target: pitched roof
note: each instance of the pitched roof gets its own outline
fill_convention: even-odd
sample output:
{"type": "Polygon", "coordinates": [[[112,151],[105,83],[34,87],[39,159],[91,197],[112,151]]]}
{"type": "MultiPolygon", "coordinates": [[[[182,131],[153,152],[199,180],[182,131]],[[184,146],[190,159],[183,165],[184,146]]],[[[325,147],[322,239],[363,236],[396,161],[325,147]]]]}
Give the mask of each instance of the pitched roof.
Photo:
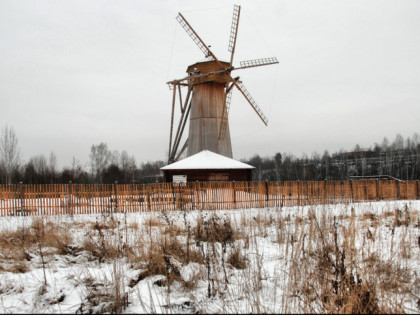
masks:
{"type": "Polygon", "coordinates": [[[163,167],[162,166],[161,170],[173,170],[198,169],[251,169],[256,168],[252,166],[235,160],[213,152],[208,150],[204,150],[180,161],[179,161],[163,167]]]}

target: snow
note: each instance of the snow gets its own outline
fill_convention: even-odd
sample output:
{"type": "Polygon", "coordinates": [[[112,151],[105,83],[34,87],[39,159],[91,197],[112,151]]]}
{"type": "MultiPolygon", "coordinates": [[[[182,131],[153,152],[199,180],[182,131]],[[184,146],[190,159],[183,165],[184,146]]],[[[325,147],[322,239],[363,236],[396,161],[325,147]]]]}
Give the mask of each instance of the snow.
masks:
{"type": "Polygon", "coordinates": [[[213,152],[208,150],[204,150],[184,159],[161,168],[161,170],[175,170],[182,169],[180,170],[191,169],[251,169],[256,168],[252,166],[235,160],[213,152]]]}
{"type": "MultiPolygon", "coordinates": [[[[389,201],[294,207],[208,211],[176,211],[157,213],[151,212],[102,215],[85,215],[38,217],[0,217],[0,234],[29,228],[35,220],[42,218],[71,233],[74,247],[81,247],[95,224],[114,222],[115,228],[103,229],[104,239],[115,245],[126,244],[139,248],[151,240],[160,244],[169,238],[166,228],[177,226],[194,226],[198,221],[210,222],[215,214],[223,222],[230,222],[244,237],[226,245],[227,254],[239,246],[241,254],[246,255],[248,262],[246,269],[235,269],[226,264],[226,271],[221,264],[212,265],[213,295],[208,297],[208,269],[205,263],[190,262],[184,265],[172,256],[171,264],[178,268],[183,281],[191,281],[198,277],[195,286],[187,290],[178,280],[172,283],[169,291],[166,285],[157,285],[167,279],[162,275],[147,276],[133,285],[129,285],[132,280],[138,278],[144,269],[144,265],[139,267],[125,257],[111,258],[100,261],[86,250],[77,253],[59,254],[52,248],[44,248],[46,285],[44,285],[44,272],[39,250],[31,253],[27,271],[19,273],[7,271],[8,263],[0,246],[0,313],[101,313],[112,312],[110,306],[115,298],[116,283],[120,284],[119,290],[128,297],[128,305],[122,313],[283,313],[302,312],[305,306],[295,297],[290,296],[291,288],[290,271],[293,264],[300,264],[299,253],[298,243],[279,242],[280,238],[289,239],[291,234],[304,237],[309,227],[297,224],[313,215],[319,217],[321,225],[325,217],[344,218],[339,220],[339,228],[351,230],[350,217],[354,214],[359,220],[355,243],[359,250],[367,249],[370,254],[378,255],[383,261],[398,264],[409,275],[408,292],[393,293],[383,298],[400,300],[406,313],[416,313],[420,311],[417,304],[420,294],[420,244],[416,244],[420,236],[420,200],[389,201]],[[411,214],[411,223],[406,226],[395,224],[394,211],[411,214]],[[406,244],[411,253],[401,256],[402,244],[406,244]],[[374,234],[373,238],[366,237],[368,230],[374,234]],[[384,221],[365,219],[370,217],[380,218],[384,221]]],[[[203,251],[211,251],[213,258],[224,256],[222,244],[218,243],[214,246],[208,242],[199,242],[203,251]]],[[[297,270],[303,271],[309,266],[301,266],[297,270]]],[[[177,237],[185,240],[181,232],[177,237]]],[[[308,240],[303,246],[311,245],[308,240]]]]}

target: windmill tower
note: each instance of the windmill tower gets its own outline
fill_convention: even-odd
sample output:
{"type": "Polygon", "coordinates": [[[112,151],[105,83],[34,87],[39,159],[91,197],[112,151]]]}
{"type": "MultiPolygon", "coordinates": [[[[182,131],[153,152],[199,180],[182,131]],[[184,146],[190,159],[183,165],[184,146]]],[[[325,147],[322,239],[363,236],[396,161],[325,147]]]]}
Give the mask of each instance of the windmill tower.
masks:
{"type": "Polygon", "coordinates": [[[172,163],[178,160],[179,156],[187,149],[187,156],[191,156],[205,149],[232,158],[232,150],[228,118],[233,86],[238,89],[248,102],[265,125],[267,125],[268,120],[250,94],[239,79],[231,76],[231,71],[279,63],[275,57],[244,61],[240,63],[240,67],[233,67],[233,61],[239,24],[240,6],[235,5],[234,8],[228,50],[231,54],[230,61],[222,61],[217,58],[194,30],[180,12],[176,19],[199,48],[204,53],[206,60],[190,65],[187,69],[188,76],[168,82],[169,86],[173,91],[168,163],[172,163]],[[174,134],[174,113],[177,100],[177,91],[179,95],[180,111],[180,117],[178,125],[174,134]],[[189,120],[189,135],[180,149],[180,144],[185,128],[187,120],[189,120]],[[187,87],[187,93],[184,100],[181,93],[181,87],[187,87]]]}

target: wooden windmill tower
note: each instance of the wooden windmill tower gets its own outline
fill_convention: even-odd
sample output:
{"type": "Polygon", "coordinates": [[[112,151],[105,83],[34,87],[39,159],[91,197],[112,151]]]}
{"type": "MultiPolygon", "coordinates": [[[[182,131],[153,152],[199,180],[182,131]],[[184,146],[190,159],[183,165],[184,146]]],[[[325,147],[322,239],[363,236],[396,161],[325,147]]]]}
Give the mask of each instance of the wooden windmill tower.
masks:
{"type": "Polygon", "coordinates": [[[193,155],[203,150],[208,150],[232,158],[232,150],[229,127],[228,118],[232,90],[234,86],[239,90],[266,126],[268,120],[237,76],[235,79],[231,75],[231,71],[279,63],[275,57],[244,61],[240,63],[240,67],[232,67],[237,37],[240,13],[240,6],[235,5],[234,10],[228,49],[231,54],[229,62],[219,60],[193,29],[180,12],[176,19],[191,38],[205,55],[207,60],[190,65],[187,69],[188,76],[168,83],[173,92],[168,163],[172,163],[178,160],[179,156],[187,149],[187,156],[193,155]],[[174,113],[176,100],[178,91],[181,115],[174,135],[174,113]],[[180,149],[181,139],[188,119],[189,119],[189,135],[180,149]],[[187,87],[188,90],[184,100],[181,93],[181,87],[187,87]]]}

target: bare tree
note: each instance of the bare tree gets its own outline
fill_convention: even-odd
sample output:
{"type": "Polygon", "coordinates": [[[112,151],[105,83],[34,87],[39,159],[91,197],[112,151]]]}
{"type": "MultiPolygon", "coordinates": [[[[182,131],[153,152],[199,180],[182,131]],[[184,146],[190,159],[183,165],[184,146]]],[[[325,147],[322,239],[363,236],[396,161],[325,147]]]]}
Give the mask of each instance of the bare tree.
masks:
{"type": "Polygon", "coordinates": [[[92,176],[94,176],[99,183],[102,183],[103,178],[103,174],[106,168],[109,164],[111,159],[111,152],[109,151],[106,143],[101,143],[98,145],[92,145],[91,148],[90,160],[91,164],[91,168],[92,176]]]}
{"type": "Polygon", "coordinates": [[[276,180],[279,181],[280,181],[281,175],[280,177],[281,171],[282,156],[281,153],[276,153],[274,157],[275,170],[276,176],[276,180]]]}
{"type": "Polygon", "coordinates": [[[31,158],[35,167],[35,169],[40,175],[45,176],[48,172],[49,169],[48,166],[47,160],[44,154],[40,154],[31,158]]]}
{"type": "Polygon", "coordinates": [[[51,183],[52,184],[56,176],[57,161],[56,156],[54,153],[55,152],[50,152],[49,160],[48,163],[48,167],[50,175],[50,179],[51,183]]]}
{"type": "Polygon", "coordinates": [[[136,162],[134,156],[129,156],[127,152],[128,151],[123,150],[121,153],[120,158],[120,167],[123,172],[124,176],[124,182],[127,183],[131,180],[132,181],[134,181],[134,175],[136,168],[136,162]]]}
{"type": "Polygon", "coordinates": [[[7,125],[3,128],[0,140],[0,163],[1,167],[4,171],[5,179],[6,184],[11,184],[12,175],[15,170],[19,167],[21,155],[20,153],[20,149],[18,146],[18,140],[13,128],[7,125]]]}
{"type": "Polygon", "coordinates": [[[117,166],[119,165],[120,158],[120,154],[118,150],[113,150],[110,157],[110,164],[113,164],[117,166]]]}

